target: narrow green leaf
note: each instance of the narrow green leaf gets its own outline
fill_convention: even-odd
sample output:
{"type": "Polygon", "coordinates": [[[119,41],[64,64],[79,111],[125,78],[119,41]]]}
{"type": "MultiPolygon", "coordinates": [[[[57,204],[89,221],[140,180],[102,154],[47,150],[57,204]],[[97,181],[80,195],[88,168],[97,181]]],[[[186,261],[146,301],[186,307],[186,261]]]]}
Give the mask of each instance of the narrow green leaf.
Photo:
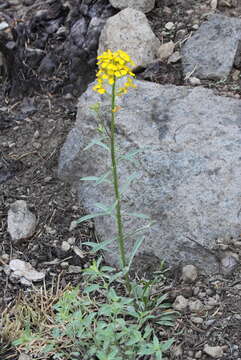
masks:
{"type": "Polygon", "coordinates": [[[155,352],[155,359],[158,360],[163,360],[162,353],[162,352],[163,351],[159,350],[155,352]]]}
{"type": "Polygon", "coordinates": [[[136,242],[132,250],[129,261],[129,265],[128,266],[130,267],[134,257],[136,254],[144,239],[144,235],[143,237],[136,241],[136,242]]]}
{"type": "Polygon", "coordinates": [[[170,339],[162,343],[161,344],[161,350],[164,352],[169,349],[174,342],[176,340],[173,338],[170,339]]]}
{"type": "Polygon", "coordinates": [[[125,160],[132,160],[133,157],[142,152],[146,149],[144,148],[140,149],[138,149],[132,150],[125,154],[120,157],[121,161],[122,159],[125,160]]]}
{"type": "Polygon", "coordinates": [[[131,183],[131,182],[139,177],[139,174],[138,173],[134,173],[128,177],[127,178],[127,179],[123,186],[121,187],[120,192],[121,194],[125,193],[128,187],[131,183]]]}
{"type": "Polygon", "coordinates": [[[103,182],[105,182],[111,184],[111,182],[108,178],[108,177],[111,173],[111,171],[109,171],[104,174],[98,177],[96,176],[89,176],[80,178],[80,181],[95,181],[96,183],[96,185],[101,184],[103,182]]]}
{"type": "Polygon", "coordinates": [[[76,221],[77,224],[81,223],[88,220],[101,216],[104,216],[109,215],[108,213],[104,212],[99,212],[101,213],[90,214],[82,217],[77,220],[76,221]]]}
{"type": "Polygon", "coordinates": [[[114,272],[115,270],[113,267],[109,266],[102,266],[101,271],[106,272],[114,272]]]}
{"type": "Polygon", "coordinates": [[[168,297],[168,294],[167,293],[159,297],[158,298],[156,305],[158,306],[164,302],[168,297]]]}
{"type": "Polygon", "coordinates": [[[92,140],[92,141],[82,150],[85,151],[91,148],[92,146],[97,145],[101,146],[103,148],[108,151],[110,151],[109,147],[104,143],[100,140],[103,140],[107,137],[102,137],[101,139],[97,139],[97,138],[92,140]]]}
{"type": "Polygon", "coordinates": [[[82,244],[92,247],[92,252],[97,252],[101,250],[105,250],[107,246],[111,243],[112,243],[113,240],[105,240],[107,241],[103,241],[99,243],[89,242],[85,242],[82,244]]]}
{"type": "Polygon", "coordinates": [[[110,152],[110,148],[107,146],[109,145],[107,145],[101,141],[100,140],[98,141],[97,139],[96,144],[97,145],[98,145],[102,147],[109,152],[110,152]]]}
{"type": "Polygon", "coordinates": [[[108,177],[111,173],[111,171],[109,171],[104,174],[100,176],[96,182],[97,185],[103,183],[101,182],[106,182],[111,184],[111,182],[108,178],[108,177]]]}
{"type": "Polygon", "coordinates": [[[93,176],[86,176],[88,177],[84,177],[80,178],[80,181],[95,181],[99,180],[99,177],[93,176]]]}
{"type": "Polygon", "coordinates": [[[88,294],[99,289],[100,289],[100,285],[96,284],[91,285],[89,286],[84,289],[84,293],[87,293],[88,294]]]}
{"type": "Polygon", "coordinates": [[[173,327],[175,325],[174,322],[175,321],[162,320],[160,321],[155,322],[155,323],[160,325],[165,326],[173,327]]]}
{"type": "Polygon", "coordinates": [[[159,348],[160,343],[159,340],[155,334],[153,337],[153,343],[155,347],[155,348],[159,348]]]}
{"type": "Polygon", "coordinates": [[[146,344],[145,346],[142,346],[141,350],[137,353],[140,355],[152,355],[154,351],[152,346],[150,344],[146,344]]]}
{"type": "Polygon", "coordinates": [[[97,206],[96,207],[101,209],[102,210],[106,212],[109,212],[110,211],[110,207],[105,205],[105,204],[98,202],[93,204],[95,205],[93,206],[97,206]]]}
{"type": "Polygon", "coordinates": [[[104,211],[105,211],[106,215],[114,216],[115,215],[114,210],[116,206],[116,203],[114,203],[114,204],[110,206],[106,206],[105,204],[101,203],[95,203],[94,205],[98,208],[104,211]]]}

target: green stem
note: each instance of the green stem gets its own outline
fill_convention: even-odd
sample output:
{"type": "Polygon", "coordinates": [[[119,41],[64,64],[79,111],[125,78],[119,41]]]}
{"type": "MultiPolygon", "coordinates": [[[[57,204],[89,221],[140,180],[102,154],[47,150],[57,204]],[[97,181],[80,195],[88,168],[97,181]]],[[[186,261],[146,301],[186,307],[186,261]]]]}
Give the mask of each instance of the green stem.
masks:
{"type": "MultiPolygon", "coordinates": [[[[124,241],[123,228],[121,212],[121,202],[119,190],[119,181],[117,171],[117,162],[115,152],[115,127],[116,129],[115,120],[115,111],[116,103],[115,105],[116,93],[116,81],[115,80],[112,86],[111,119],[111,140],[110,138],[111,144],[111,153],[112,169],[114,188],[116,204],[116,218],[117,230],[118,234],[117,235],[120,254],[121,264],[123,270],[127,264],[126,262],[125,247],[124,241]]],[[[128,273],[125,278],[126,282],[127,288],[130,292],[130,283],[128,273]]]]}
{"type": "Polygon", "coordinates": [[[115,193],[116,207],[116,220],[118,235],[118,241],[122,268],[126,267],[126,261],[124,243],[123,228],[121,214],[121,207],[119,189],[119,183],[117,171],[117,164],[115,152],[115,126],[116,128],[115,121],[115,101],[116,93],[115,95],[116,89],[116,81],[114,81],[112,88],[112,99],[111,110],[112,108],[111,115],[111,154],[112,168],[114,188],[115,193]]]}

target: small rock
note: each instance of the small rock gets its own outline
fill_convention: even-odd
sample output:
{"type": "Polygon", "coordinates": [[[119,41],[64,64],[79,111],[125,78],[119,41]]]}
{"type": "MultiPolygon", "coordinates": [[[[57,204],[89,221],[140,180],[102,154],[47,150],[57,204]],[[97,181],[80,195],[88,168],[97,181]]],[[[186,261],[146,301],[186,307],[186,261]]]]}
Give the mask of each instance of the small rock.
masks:
{"type": "Polygon", "coordinates": [[[196,359],[200,359],[202,356],[202,351],[200,350],[195,353],[195,357],[196,359]]]}
{"type": "Polygon", "coordinates": [[[74,245],[76,240],[76,238],[74,237],[70,237],[67,241],[70,245],[74,245]]]}
{"type": "Polygon", "coordinates": [[[66,252],[70,250],[71,246],[70,245],[67,241],[63,241],[61,247],[62,251],[66,252]]]}
{"type": "Polygon", "coordinates": [[[11,149],[16,146],[16,143],[14,142],[8,142],[8,147],[11,149]]]}
{"type": "Polygon", "coordinates": [[[189,300],[188,305],[189,308],[191,312],[198,313],[202,311],[204,307],[203,303],[198,299],[196,300],[189,300]]]}
{"type": "Polygon", "coordinates": [[[9,24],[7,22],[3,21],[4,22],[0,22],[0,31],[2,31],[8,28],[9,26],[9,24]]]}
{"type": "Polygon", "coordinates": [[[110,0],[111,5],[116,8],[121,9],[128,8],[132,8],[143,12],[144,13],[150,12],[154,7],[155,5],[155,0],[110,0]]]}
{"type": "Polygon", "coordinates": [[[228,249],[229,247],[229,245],[227,244],[220,244],[219,247],[222,251],[224,251],[228,249]]]}
{"type": "Polygon", "coordinates": [[[10,265],[4,265],[3,270],[6,275],[9,276],[11,272],[11,270],[9,266],[10,265]]]}
{"type": "Polygon", "coordinates": [[[183,312],[187,309],[188,304],[188,300],[186,298],[181,295],[180,295],[178,296],[177,296],[173,305],[173,308],[178,311],[183,312]]]}
{"type": "Polygon", "coordinates": [[[181,289],[181,293],[184,297],[188,298],[192,296],[193,295],[193,291],[192,287],[188,286],[183,287],[181,289]]]}
{"type": "Polygon", "coordinates": [[[236,70],[238,69],[234,70],[234,72],[232,74],[232,78],[234,81],[238,81],[240,78],[240,70],[236,70]]]}
{"type": "Polygon", "coordinates": [[[9,277],[9,281],[13,284],[15,284],[19,283],[21,276],[17,273],[15,273],[11,272],[9,277]]]}
{"type": "Polygon", "coordinates": [[[69,263],[66,261],[63,262],[59,265],[64,269],[68,268],[69,267],[69,263]]]}
{"type": "Polygon", "coordinates": [[[184,39],[187,33],[187,30],[185,29],[181,29],[179,30],[178,30],[176,34],[175,41],[179,41],[184,39]]]}
{"type": "Polygon", "coordinates": [[[31,281],[28,280],[23,277],[21,278],[20,279],[20,283],[23,285],[28,287],[32,286],[32,285],[31,281]]]}
{"type": "Polygon", "coordinates": [[[38,130],[36,130],[33,135],[34,140],[35,139],[39,138],[40,134],[38,130]]]}
{"type": "Polygon", "coordinates": [[[73,99],[73,95],[70,93],[68,93],[64,95],[64,99],[67,100],[72,100],[73,99]]]}
{"type": "Polygon", "coordinates": [[[50,182],[53,178],[50,176],[48,176],[44,178],[44,182],[46,183],[50,182]]]}
{"type": "Polygon", "coordinates": [[[208,319],[210,320],[206,320],[204,326],[205,324],[205,328],[208,328],[213,325],[216,321],[216,319],[208,319]]]}
{"type": "Polygon", "coordinates": [[[219,6],[228,7],[230,7],[231,6],[230,1],[226,0],[220,0],[219,2],[219,6]]]}
{"type": "Polygon", "coordinates": [[[192,27],[193,30],[198,30],[199,26],[199,24],[194,24],[192,27]]]}
{"type": "Polygon", "coordinates": [[[173,22],[169,22],[165,24],[165,28],[169,31],[171,31],[174,27],[175,26],[173,22]]]}
{"type": "Polygon", "coordinates": [[[172,11],[170,7],[164,6],[163,9],[163,13],[166,15],[171,15],[172,13],[172,11]]]}
{"type": "Polygon", "coordinates": [[[239,250],[241,248],[241,244],[240,240],[234,240],[233,243],[234,247],[238,248],[239,250]]]}
{"type": "Polygon", "coordinates": [[[8,261],[10,257],[7,253],[3,253],[1,257],[3,261],[8,261]]]}
{"type": "Polygon", "coordinates": [[[55,233],[58,232],[54,229],[47,225],[44,226],[44,227],[47,233],[51,235],[57,234],[55,233]]]}
{"type": "Polygon", "coordinates": [[[11,260],[9,264],[10,269],[13,271],[13,276],[17,278],[18,277],[19,278],[23,277],[27,280],[35,282],[42,280],[45,276],[46,275],[42,272],[39,272],[34,269],[31,264],[24,261],[17,259],[13,259],[15,260],[11,260]]]}
{"type": "Polygon", "coordinates": [[[198,276],[197,269],[194,265],[187,265],[182,268],[182,278],[184,282],[188,282],[191,283],[195,282],[198,276]]]}
{"type": "Polygon", "coordinates": [[[185,297],[186,298],[188,298],[192,296],[193,294],[192,288],[188,286],[185,287],[177,288],[170,291],[169,295],[172,300],[175,300],[178,295],[181,295],[185,297]]]}
{"type": "Polygon", "coordinates": [[[190,318],[193,323],[198,324],[202,324],[204,320],[200,317],[196,317],[192,316],[190,318]]]}
{"type": "Polygon", "coordinates": [[[41,148],[41,143],[37,142],[33,142],[32,144],[35,149],[38,150],[41,148]]]}
{"type": "Polygon", "coordinates": [[[19,360],[33,360],[31,359],[33,358],[28,355],[23,353],[21,353],[18,359],[19,360]]]}
{"type": "Polygon", "coordinates": [[[69,230],[70,232],[75,229],[78,225],[77,221],[73,220],[70,225],[69,230]]]}
{"type": "Polygon", "coordinates": [[[202,291],[203,292],[199,292],[198,296],[201,300],[202,299],[206,297],[206,292],[202,291]]]}
{"type": "Polygon", "coordinates": [[[212,357],[213,358],[221,358],[223,355],[223,350],[221,346],[210,346],[207,344],[205,344],[203,351],[208,355],[212,357]]]}
{"type": "Polygon", "coordinates": [[[211,297],[207,300],[206,304],[206,308],[207,310],[211,310],[212,308],[218,305],[218,303],[216,299],[212,297],[211,297]]]}
{"type": "Polygon", "coordinates": [[[233,67],[234,59],[238,49],[238,45],[241,34],[241,21],[240,19],[219,14],[214,14],[208,17],[208,21],[202,23],[199,28],[192,37],[189,38],[181,48],[183,69],[185,77],[190,73],[202,79],[219,80],[228,77],[233,67]]]}
{"type": "Polygon", "coordinates": [[[81,267],[79,266],[70,265],[68,271],[70,273],[76,273],[77,274],[81,272],[81,267]]]}
{"type": "Polygon", "coordinates": [[[193,295],[196,296],[199,294],[200,290],[200,289],[197,285],[193,290],[193,295]]]}
{"type": "Polygon", "coordinates": [[[173,357],[180,357],[178,358],[182,357],[183,353],[182,345],[180,344],[178,345],[174,345],[171,349],[171,353],[173,357]]]}
{"type": "Polygon", "coordinates": [[[211,296],[215,293],[213,289],[209,288],[206,290],[206,294],[210,296],[211,296]]]}
{"type": "Polygon", "coordinates": [[[217,0],[211,0],[210,2],[210,6],[212,10],[216,10],[217,8],[217,0]]]}
{"type": "Polygon", "coordinates": [[[175,46],[174,42],[172,41],[170,41],[166,43],[161,45],[158,51],[158,53],[160,60],[164,60],[170,57],[173,53],[175,46]]]}
{"type": "Polygon", "coordinates": [[[130,8],[126,8],[115,15],[108,18],[101,32],[99,42],[98,55],[102,54],[107,49],[114,51],[121,49],[128,53],[136,65],[135,67],[144,66],[156,60],[158,50],[160,46],[160,41],[153,32],[147,19],[143,12],[130,8]]]}
{"type": "Polygon", "coordinates": [[[199,78],[195,77],[190,77],[188,80],[190,84],[190,85],[195,86],[201,85],[201,82],[199,78]]]}
{"type": "Polygon", "coordinates": [[[179,51],[175,51],[169,58],[168,61],[168,63],[176,63],[181,59],[181,55],[179,51]]]}
{"type": "Polygon", "coordinates": [[[84,258],[84,253],[83,252],[79,247],[75,246],[74,245],[73,249],[76,255],[80,257],[80,258],[84,258]]]}
{"type": "Polygon", "coordinates": [[[8,233],[9,231],[11,237],[14,242],[17,242],[18,240],[30,238],[34,233],[35,231],[37,222],[36,217],[29,209],[28,211],[27,203],[23,200],[17,200],[11,205],[9,210],[8,213],[8,233]]]}
{"type": "Polygon", "coordinates": [[[221,263],[222,267],[222,271],[224,275],[230,275],[237,267],[239,263],[239,258],[238,254],[231,252],[226,252],[226,255],[223,259],[222,257],[221,263]]]}

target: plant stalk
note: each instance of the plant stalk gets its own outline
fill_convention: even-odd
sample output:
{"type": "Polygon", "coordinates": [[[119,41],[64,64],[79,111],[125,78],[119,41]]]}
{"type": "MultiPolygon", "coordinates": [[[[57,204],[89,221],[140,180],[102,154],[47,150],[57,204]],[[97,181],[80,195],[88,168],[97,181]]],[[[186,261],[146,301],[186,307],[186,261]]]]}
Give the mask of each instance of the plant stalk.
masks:
{"type": "MultiPolygon", "coordinates": [[[[121,212],[121,202],[119,190],[119,182],[117,170],[117,164],[115,148],[115,130],[116,126],[115,122],[116,94],[116,81],[114,78],[114,82],[112,86],[111,119],[111,132],[110,136],[111,148],[111,153],[112,169],[114,189],[115,194],[116,206],[116,215],[117,235],[120,254],[121,264],[123,270],[127,264],[126,262],[125,247],[124,241],[123,226],[121,212]]],[[[126,285],[129,292],[130,290],[130,282],[128,274],[125,275],[126,285]]]]}

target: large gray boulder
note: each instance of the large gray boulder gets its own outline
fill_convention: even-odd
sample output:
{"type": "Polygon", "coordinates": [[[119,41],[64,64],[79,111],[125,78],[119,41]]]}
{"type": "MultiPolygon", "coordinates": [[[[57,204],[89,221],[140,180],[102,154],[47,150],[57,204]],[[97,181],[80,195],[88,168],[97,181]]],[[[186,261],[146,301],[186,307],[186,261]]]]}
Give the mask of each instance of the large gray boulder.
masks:
{"type": "Polygon", "coordinates": [[[137,66],[143,66],[154,61],[154,60],[158,58],[158,52],[161,44],[159,40],[155,35],[152,30],[145,15],[140,11],[130,8],[128,8],[121,11],[108,19],[100,35],[98,53],[99,55],[108,49],[112,51],[116,51],[120,49],[128,53],[137,66]]]}
{"type": "MultiPolygon", "coordinates": [[[[154,255],[175,265],[180,261],[188,264],[192,263],[210,273],[217,271],[219,263],[209,250],[217,237],[239,234],[241,229],[240,215],[241,203],[241,100],[217,96],[210,90],[200,87],[194,88],[167,86],[136,80],[137,88],[130,90],[128,94],[117,99],[121,109],[117,114],[117,139],[120,148],[125,152],[135,149],[143,149],[143,153],[137,155],[138,161],[135,165],[129,162],[120,162],[121,185],[136,170],[139,178],[129,188],[124,197],[123,208],[132,212],[136,211],[147,214],[156,222],[146,234],[145,240],[139,252],[149,254],[152,260],[154,255]],[[187,236],[195,240],[190,241],[187,236]]],[[[112,190],[108,184],[93,186],[93,183],[80,181],[80,177],[104,174],[108,166],[106,150],[99,146],[83,151],[83,149],[96,135],[97,120],[90,106],[101,101],[103,119],[108,119],[109,98],[92,92],[93,83],[79,99],[78,112],[75,127],[71,130],[61,151],[59,162],[59,176],[74,184],[80,199],[88,212],[97,211],[93,203],[98,202],[112,204],[112,190]]],[[[111,239],[115,234],[114,222],[108,217],[102,217],[95,220],[96,230],[102,240],[111,239]]],[[[118,250],[115,242],[110,246],[112,253],[106,253],[107,260],[114,264],[118,264],[118,250]]],[[[132,231],[142,222],[135,218],[127,218],[125,224],[126,231],[132,231]]],[[[133,240],[127,240],[128,254],[133,244],[133,240]]]]}
{"type": "Polygon", "coordinates": [[[155,0],[110,0],[111,5],[116,8],[122,9],[129,8],[133,8],[137,10],[141,11],[144,13],[146,13],[150,11],[154,8],[155,4],[155,0]]]}
{"type": "Polygon", "coordinates": [[[184,72],[187,76],[190,72],[195,76],[204,79],[211,79],[215,80],[224,79],[230,74],[241,37],[241,19],[228,17],[220,14],[216,14],[209,17],[208,21],[204,22],[192,37],[188,39],[182,49],[182,60],[184,72]]]}

